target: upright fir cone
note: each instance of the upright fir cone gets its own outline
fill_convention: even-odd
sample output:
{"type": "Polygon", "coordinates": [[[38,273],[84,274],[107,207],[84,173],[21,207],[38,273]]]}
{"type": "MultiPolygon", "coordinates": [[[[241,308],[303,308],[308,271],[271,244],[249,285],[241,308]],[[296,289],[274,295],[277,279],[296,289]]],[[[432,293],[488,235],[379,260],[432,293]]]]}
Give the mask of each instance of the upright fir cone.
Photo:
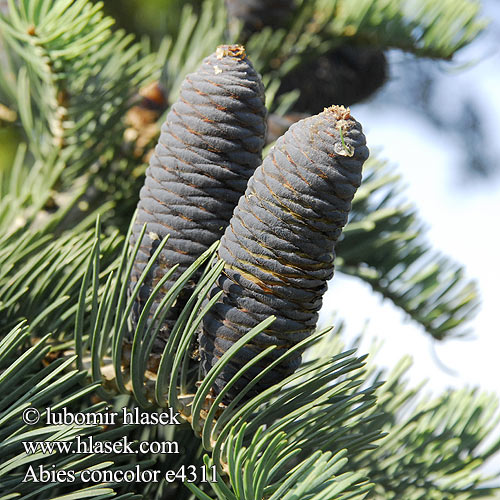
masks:
{"type": "MultiPolygon", "coordinates": [[[[369,155],[360,124],[353,119],[348,108],[333,106],[319,114],[296,123],[277,142],[250,180],[221,241],[218,257],[226,262],[223,272],[210,294],[224,290],[219,300],[204,318],[203,328],[199,338],[202,375],[206,374],[222,355],[249,330],[270,315],[278,317],[272,325],[241,350],[224,369],[215,382],[213,389],[217,394],[245,363],[271,344],[277,346],[271,357],[264,359],[263,364],[278,357],[314,331],[327,282],[333,275],[334,247],[347,220],[354,194],[361,181],[362,165],[369,155]]],[[[300,364],[301,352],[276,367],[270,376],[258,383],[253,392],[258,393],[291,374],[300,364]]],[[[254,367],[230,389],[226,397],[227,403],[262,370],[262,363],[254,367]]]]}
{"type": "Polygon", "coordinates": [[[278,94],[286,93],[294,89],[300,89],[300,95],[292,108],[297,112],[319,113],[324,107],[325,103],[333,102],[348,106],[367,99],[386,83],[388,70],[386,58],[383,51],[377,48],[345,45],[333,49],[319,57],[311,57],[284,76],[278,94]]]}
{"type": "MultiPolygon", "coordinates": [[[[151,311],[150,318],[160,301],[175,280],[212,244],[221,237],[235,207],[256,167],[260,164],[265,140],[266,114],[264,89],[261,79],[246,56],[242,45],[219,46],[216,52],[205,59],[197,71],[187,76],[182,84],[178,101],[173,105],[162,127],[160,138],[147,170],[145,184],[141,190],[137,216],[129,245],[135,244],[144,224],[147,223],[147,229],[132,271],[130,287],[133,287],[161,239],[170,234],[168,242],[140,291],[133,313],[134,325],[152,289],[171,267],[179,263],[179,268],[164,286],[151,311]]],[[[178,314],[189,296],[189,288],[178,298],[175,308],[162,326],[153,351],[161,351],[178,314]]]]}

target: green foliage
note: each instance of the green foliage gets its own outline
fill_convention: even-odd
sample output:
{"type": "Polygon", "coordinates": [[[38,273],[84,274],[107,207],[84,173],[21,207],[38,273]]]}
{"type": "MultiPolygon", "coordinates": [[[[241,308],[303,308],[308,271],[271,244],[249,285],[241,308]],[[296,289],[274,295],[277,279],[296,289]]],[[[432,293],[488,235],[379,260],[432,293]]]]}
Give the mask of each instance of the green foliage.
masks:
{"type": "Polygon", "coordinates": [[[372,158],[366,163],[363,182],[354,199],[350,222],[343,232],[343,239],[337,246],[338,257],[336,264],[339,271],[359,278],[368,283],[372,288],[404,311],[436,339],[441,340],[446,337],[464,335],[464,325],[471,317],[478,305],[476,284],[465,279],[463,267],[454,263],[447,257],[439,254],[424,237],[424,224],[417,215],[416,208],[400,197],[402,189],[400,176],[393,173],[393,168],[382,162],[372,158]]]}
{"type": "MultiPolygon", "coordinates": [[[[359,428],[363,421],[363,412],[374,404],[373,387],[358,392],[363,361],[354,357],[352,350],[306,363],[295,374],[246,403],[241,402],[245,393],[287,356],[293,355],[293,351],[316,342],[326,333],[320,333],[302,342],[264,369],[229,406],[219,406],[225,394],[242,374],[276,347],[272,346],[245,366],[212,402],[209,395],[211,385],[219,373],[248,341],[269,325],[271,318],[249,332],[228,351],[199,384],[197,370],[193,370],[190,358],[193,337],[204,314],[217,296],[201,310],[206,294],[221,270],[221,266],[207,267],[191,297],[173,329],[159,363],[157,377],[148,381],[147,367],[154,339],[161,322],[154,327],[155,320],[143,331],[151,304],[162,283],[158,283],[139,320],[136,330],[131,333],[129,343],[124,343],[127,319],[133,305],[134,297],[147,273],[147,267],[130,295],[127,299],[127,279],[140,239],[129,255],[125,244],[116,278],[108,279],[102,299],[92,301],[92,309],[85,313],[85,288],[91,285],[93,298],[99,294],[99,236],[97,236],[82,286],[81,303],[78,311],[75,344],[80,366],[89,358],[89,372],[95,382],[104,381],[111,392],[100,391],[101,396],[109,398],[119,393],[132,395],[143,408],[171,407],[180,412],[200,437],[203,448],[212,454],[206,456],[207,463],[231,470],[230,479],[236,498],[245,498],[241,492],[258,486],[278,498],[287,491],[295,491],[299,478],[308,476],[311,462],[318,462],[318,468],[305,484],[310,494],[323,485],[323,478],[339,469],[347,461],[343,456],[346,449],[351,453],[365,449],[380,436],[378,432],[360,433],[359,428]],[[256,456],[269,442],[278,448],[265,452],[277,457],[280,467],[272,460],[256,464],[240,454],[256,456]],[[248,476],[243,485],[232,460],[247,462],[248,476]],[[93,333],[85,340],[82,327],[86,314],[91,318],[88,330],[93,333]],[[124,363],[124,347],[128,346],[129,352],[124,363]],[[326,446],[328,450],[324,453],[317,451],[326,446]]],[[[346,499],[355,491],[357,497],[368,488],[365,475],[350,473],[332,479],[322,495],[346,493],[346,499]]],[[[155,315],[160,318],[166,314],[183,285],[214,252],[215,246],[197,260],[180,278],[163,300],[155,315]]],[[[213,487],[220,498],[234,498],[224,494],[223,482],[213,487]]],[[[162,250],[165,239],[150,260],[149,268],[162,250]]]]}
{"type": "MultiPolygon", "coordinates": [[[[44,453],[40,450],[34,453],[27,453],[22,441],[73,442],[77,435],[84,437],[92,435],[98,440],[115,439],[121,434],[126,434],[128,429],[124,427],[117,433],[113,431],[102,432],[99,427],[84,427],[71,425],[29,426],[22,421],[22,413],[30,407],[39,410],[42,424],[46,416],[45,408],[49,406],[54,413],[62,408],[72,408],[96,389],[96,384],[84,384],[86,373],[71,368],[75,357],[56,359],[44,365],[44,361],[50,353],[49,335],[44,336],[31,347],[26,347],[30,332],[27,324],[21,323],[4,336],[0,342],[0,449],[2,459],[0,470],[0,485],[2,498],[19,498],[54,499],[64,493],[80,494],[84,497],[95,496],[102,498],[116,497],[116,491],[108,485],[82,485],[78,479],[81,471],[87,469],[96,469],[112,465],[117,457],[110,454],[72,454],[44,453]],[[40,466],[47,470],[75,471],[76,483],[63,485],[53,482],[47,483],[30,481],[22,482],[30,465],[38,473],[40,466]]],[[[84,412],[102,412],[105,408],[105,403],[84,407],[84,412]]],[[[122,455],[117,462],[130,461],[131,456],[122,455]]]]}
{"type": "Polygon", "coordinates": [[[121,118],[136,87],[153,73],[156,67],[154,55],[143,56],[140,45],[132,43],[132,36],[109,30],[114,20],[102,16],[100,3],[94,6],[86,1],[66,2],[48,0],[39,2],[11,2],[8,17],[0,17],[0,24],[5,42],[10,46],[19,69],[17,75],[10,75],[9,95],[15,97],[14,104],[30,142],[30,152],[39,160],[47,160],[57,155],[58,161],[64,163],[64,178],[70,178],[88,168],[109,151],[116,152],[120,145],[121,118]]]}
{"type": "MultiPolygon", "coordinates": [[[[72,230],[62,231],[61,226],[70,219],[68,213],[81,195],[81,189],[69,195],[58,197],[59,210],[51,211],[41,209],[48,206],[53,194],[53,185],[60,172],[55,163],[38,160],[32,163],[25,156],[26,147],[20,145],[16,159],[10,170],[0,174],[0,191],[2,195],[0,202],[0,331],[5,332],[23,319],[28,319],[31,327],[62,334],[70,332],[73,325],[78,292],[84,272],[84,265],[93,242],[93,232],[88,229],[98,211],[74,226],[72,230]]],[[[113,231],[103,244],[104,265],[111,265],[121,238],[117,231],[113,231]]],[[[109,207],[103,206],[101,211],[109,207]]]]}
{"type": "Polygon", "coordinates": [[[497,489],[486,485],[491,478],[484,477],[480,470],[484,462],[500,451],[498,401],[494,395],[481,393],[476,389],[464,388],[460,390],[446,392],[438,397],[422,396],[422,387],[410,388],[405,376],[411,365],[411,360],[406,356],[388,374],[372,365],[369,369],[371,376],[369,380],[387,380],[377,391],[377,406],[370,410],[376,417],[370,421],[364,432],[381,429],[388,434],[377,442],[378,448],[362,453],[354,458],[351,467],[369,469],[371,479],[376,485],[367,498],[380,499],[407,498],[422,500],[432,498],[445,500],[458,498],[463,499],[490,498],[497,489]]]}
{"type": "MultiPolygon", "coordinates": [[[[126,113],[134,103],[138,87],[162,74],[170,103],[175,99],[181,81],[217,44],[232,41],[221,0],[208,0],[188,5],[169,20],[170,30],[156,54],[147,41],[136,43],[125,32],[111,30],[112,20],[102,14],[102,5],[84,0],[10,0],[8,14],[0,14],[0,103],[16,113],[10,126],[23,138],[14,160],[7,160],[0,173],[0,498],[157,498],[244,499],[481,498],[496,491],[487,487],[480,465],[499,451],[496,400],[473,390],[450,391],[435,399],[422,398],[420,388],[409,388],[404,376],[409,364],[403,360],[389,376],[326,332],[319,332],[295,348],[310,347],[299,371],[251,400],[244,396],[284,358],[269,364],[230,405],[223,405],[224,389],[216,398],[209,389],[218,374],[243,345],[273,321],[270,317],[233,346],[201,381],[194,353],[198,326],[209,305],[205,298],[221,267],[210,267],[215,246],[194,263],[170,290],[156,314],[160,321],[197,268],[204,270],[197,287],[174,327],[162,356],[151,358],[150,354],[157,331],[145,321],[159,284],[133,332],[127,319],[141,281],[129,295],[127,284],[136,249],[129,249],[126,231],[146,164],[132,153],[134,144],[124,138],[126,113]],[[22,439],[73,441],[76,435],[89,434],[111,441],[125,435],[133,441],[178,440],[184,449],[182,455],[149,455],[141,463],[165,470],[188,464],[216,466],[219,480],[214,484],[169,484],[95,485],[21,482],[28,463],[78,471],[94,467],[130,468],[139,458],[122,455],[25,455],[22,439]],[[68,407],[75,411],[104,411],[104,401],[115,408],[140,406],[155,411],[170,406],[185,419],[180,426],[95,428],[43,427],[28,429],[19,416],[26,407],[68,407]],[[157,362],[156,376],[150,369],[157,362]]],[[[423,227],[413,207],[400,198],[400,181],[389,166],[372,159],[354,203],[352,218],[338,247],[338,270],[361,278],[411,316],[437,339],[461,334],[477,302],[475,287],[463,278],[462,268],[437,255],[423,237],[423,227]]],[[[446,59],[473,39],[483,27],[476,2],[303,0],[287,31],[265,29],[248,40],[247,52],[263,74],[272,108],[284,114],[294,95],[272,102],[283,74],[306,59],[344,43],[397,47],[420,55],[446,59]]],[[[225,391],[251,366],[250,362],[227,384],[225,391]]],[[[258,362],[275,348],[271,347],[252,361],[258,362]]]]}
{"type": "Polygon", "coordinates": [[[189,3],[185,4],[180,13],[181,24],[179,24],[177,31],[167,35],[164,40],[166,56],[162,77],[162,81],[168,94],[170,103],[176,102],[180,85],[188,73],[193,72],[199,65],[203,59],[212,53],[217,46],[229,42],[226,36],[226,12],[221,6],[220,0],[205,0],[202,4],[198,14],[189,3]]]}
{"type": "Polygon", "coordinates": [[[274,70],[282,77],[291,69],[302,62],[304,52],[310,57],[316,57],[344,43],[384,48],[397,48],[421,56],[445,59],[449,59],[461,48],[469,43],[484,29],[486,22],[479,18],[480,6],[479,2],[471,0],[451,0],[444,2],[401,0],[374,1],[370,0],[301,0],[287,28],[276,30],[264,28],[261,33],[253,34],[247,42],[249,56],[256,62],[257,69],[264,72],[274,70]]]}
{"type": "MultiPolygon", "coordinates": [[[[50,199],[48,190],[56,188],[58,192],[80,188],[85,191],[84,183],[92,184],[95,177],[102,171],[106,186],[119,157],[123,155],[124,114],[129,109],[138,86],[159,73],[160,65],[156,55],[150,52],[147,43],[141,45],[133,42],[133,37],[122,32],[113,32],[110,28],[114,20],[102,15],[100,3],[93,5],[86,1],[66,2],[48,1],[10,3],[7,16],[0,14],[0,35],[7,49],[6,64],[0,77],[0,100],[17,112],[19,119],[17,125],[21,126],[28,144],[29,157],[26,161],[40,171],[41,195],[50,199]]],[[[23,176],[17,173],[16,179],[23,181],[23,176]]],[[[90,201],[100,203],[95,198],[90,201]]]]}
{"type": "Polygon", "coordinates": [[[342,0],[331,2],[319,0],[317,4],[325,9],[318,8],[318,12],[328,12],[327,5],[336,4],[331,6],[329,11],[335,16],[328,27],[328,33],[353,37],[363,43],[372,44],[383,47],[397,48],[415,53],[420,56],[448,59],[458,50],[472,41],[486,25],[485,21],[478,19],[481,6],[480,2],[472,0],[450,0],[438,2],[427,0],[416,2],[412,0],[391,0],[380,2],[373,2],[369,0],[360,0],[353,2],[342,0]]]}
{"type": "MultiPolygon", "coordinates": [[[[0,264],[1,273],[0,284],[0,311],[2,315],[0,329],[9,328],[16,322],[24,318],[29,320],[33,329],[37,327],[66,335],[72,330],[77,301],[77,295],[84,272],[85,261],[92,244],[92,232],[88,231],[76,235],[69,232],[55,239],[42,230],[24,233],[19,229],[1,241],[0,264]]],[[[110,263],[110,257],[116,253],[117,242],[122,240],[116,232],[103,243],[103,251],[106,256],[105,262],[110,263]]]]}
{"type": "MultiPolygon", "coordinates": [[[[251,337],[267,326],[267,321],[246,335],[211,371],[201,385],[196,384],[197,377],[188,366],[192,338],[204,312],[200,310],[209,282],[215,279],[220,269],[208,268],[178,322],[161,359],[158,378],[148,382],[146,368],[152,344],[151,327],[143,334],[143,320],[134,332],[129,365],[120,367],[113,346],[121,345],[121,328],[110,329],[110,346],[90,356],[94,380],[99,380],[111,361],[120,372],[121,382],[115,381],[118,391],[133,395],[140,405],[149,408],[169,405],[181,412],[199,437],[205,450],[204,460],[207,466],[218,465],[229,474],[229,487],[221,480],[212,486],[218,499],[262,498],[255,493],[263,490],[265,498],[291,498],[300,493],[305,499],[317,494],[319,498],[419,498],[482,498],[495,490],[484,486],[486,480],[478,469],[484,461],[500,451],[500,439],[495,440],[487,449],[478,451],[480,444],[492,438],[500,421],[496,398],[478,394],[476,390],[451,391],[435,399],[422,397],[420,388],[409,388],[404,378],[410,364],[404,358],[382,384],[386,374],[371,363],[366,370],[364,360],[351,357],[355,351],[344,351],[342,343],[321,333],[305,342],[313,346],[300,370],[283,382],[242,405],[239,398],[226,408],[218,405],[233,382],[207,407],[208,389],[220,370],[251,337]]],[[[111,281],[97,312],[88,312],[100,326],[93,329],[95,337],[89,337],[88,353],[107,336],[98,317],[108,317],[108,311],[117,310],[115,325],[126,324],[123,316],[130,312],[134,295],[116,309],[113,296],[125,298],[126,278],[116,280],[122,284],[120,292],[111,281]]],[[[185,485],[200,499],[212,498],[209,492],[193,484],[185,485]]],[[[134,256],[134,249],[129,256],[122,252],[121,272],[127,273],[134,256]]],[[[96,275],[98,251],[94,251],[86,276],[96,275]]],[[[186,281],[207,257],[207,252],[178,282],[186,281]]],[[[157,313],[162,316],[178,290],[174,289],[164,300],[164,307],[157,313]]],[[[79,355],[84,360],[88,351],[82,350],[79,355]]],[[[263,377],[279,360],[262,372],[263,377]]],[[[94,281],[94,290],[99,290],[99,283],[94,281]]]]}
{"type": "MultiPolygon", "coordinates": [[[[229,472],[232,491],[220,482],[212,485],[219,500],[231,500],[253,498],[268,498],[272,500],[290,500],[298,498],[336,499],[343,500],[352,499],[362,500],[371,487],[361,473],[353,473],[337,474],[347,461],[344,450],[333,456],[330,452],[323,453],[318,451],[292,469],[280,482],[272,484],[269,478],[277,475],[279,468],[292,456],[292,452],[287,453],[286,433],[282,432],[269,436],[257,432],[248,447],[243,446],[238,436],[231,436],[229,443],[229,461],[232,466],[229,472]]],[[[189,483],[188,488],[201,500],[210,499],[196,486],[189,483]]],[[[206,463],[209,467],[213,462],[207,457],[206,463]]]]}

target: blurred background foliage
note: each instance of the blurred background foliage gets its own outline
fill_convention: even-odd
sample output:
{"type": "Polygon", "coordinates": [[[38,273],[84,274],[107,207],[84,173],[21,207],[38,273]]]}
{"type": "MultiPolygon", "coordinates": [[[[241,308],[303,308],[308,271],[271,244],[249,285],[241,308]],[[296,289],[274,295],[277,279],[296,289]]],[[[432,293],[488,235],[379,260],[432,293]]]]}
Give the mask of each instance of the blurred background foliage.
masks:
{"type": "MultiPolygon", "coordinates": [[[[439,81],[443,73],[450,72],[450,67],[431,60],[397,50],[387,56],[391,62],[388,78],[397,83],[391,86],[390,94],[384,94],[384,99],[391,104],[407,107],[409,103],[427,120],[445,133],[455,133],[457,146],[462,152],[462,160],[457,166],[461,171],[462,182],[466,183],[470,174],[478,180],[486,180],[497,172],[495,160],[499,152],[500,146],[489,141],[485,112],[472,89],[460,95],[454,101],[454,108],[445,114],[439,112],[438,103],[442,95],[439,81]]],[[[154,46],[158,46],[166,33],[176,33],[181,23],[182,6],[189,4],[199,13],[203,0],[151,0],[145,3],[138,0],[107,0],[103,9],[116,19],[117,25],[141,36],[146,35],[152,39],[154,46]]],[[[494,20],[489,20],[488,34],[500,37],[499,24],[494,20]]],[[[283,89],[292,90],[302,75],[299,74],[294,80],[285,83],[283,89]]],[[[477,61],[471,60],[468,65],[474,65],[477,61]]],[[[333,79],[332,71],[327,76],[333,79]]],[[[370,75],[366,75],[368,81],[370,75]]]]}

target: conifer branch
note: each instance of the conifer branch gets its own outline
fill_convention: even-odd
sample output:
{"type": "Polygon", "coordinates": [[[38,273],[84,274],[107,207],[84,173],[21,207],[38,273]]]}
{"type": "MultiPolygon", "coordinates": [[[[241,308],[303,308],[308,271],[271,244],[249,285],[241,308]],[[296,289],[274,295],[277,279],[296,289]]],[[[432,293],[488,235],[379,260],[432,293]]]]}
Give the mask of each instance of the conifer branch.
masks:
{"type": "MultiPolygon", "coordinates": [[[[16,55],[18,70],[13,85],[24,91],[17,99],[21,122],[29,141],[30,149],[38,161],[46,161],[55,156],[63,166],[62,177],[69,181],[120,147],[123,130],[122,117],[131,104],[130,100],[139,85],[160,69],[154,54],[141,56],[141,45],[133,43],[133,38],[120,31],[112,32],[110,28],[114,21],[101,13],[102,4],[92,5],[85,1],[71,3],[57,0],[50,8],[36,9],[25,9],[11,1],[8,13],[0,16],[4,42],[16,55]]],[[[8,73],[1,80],[9,78],[8,73]]]]}
{"type": "Polygon", "coordinates": [[[352,217],[344,232],[344,238],[338,244],[338,270],[366,281],[372,288],[404,311],[438,341],[450,336],[462,336],[466,334],[464,324],[471,319],[478,305],[477,289],[475,283],[465,279],[463,268],[437,252],[425,238],[424,224],[419,218],[415,208],[401,197],[402,187],[400,177],[391,173],[391,168],[385,163],[372,158],[367,165],[362,186],[353,201],[352,217]]]}

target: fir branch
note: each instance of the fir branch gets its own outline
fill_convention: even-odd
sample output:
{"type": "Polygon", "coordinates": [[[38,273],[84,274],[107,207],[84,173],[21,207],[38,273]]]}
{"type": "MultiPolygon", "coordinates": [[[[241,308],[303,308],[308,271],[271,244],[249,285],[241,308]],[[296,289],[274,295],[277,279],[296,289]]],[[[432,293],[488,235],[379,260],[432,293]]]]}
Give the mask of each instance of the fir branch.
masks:
{"type": "MultiPolygon", "coordinates": [[[[214,300],[203,306],[208,291],[220,272],[221,266],[207,267],[172,331],[161,357],[150,356],[154,339],[162,320],[180,291],[201,264],[212,256],[215,248],[210,249],[181,276],[163,299],[155,314],[160,320],[145,324],[151,305],[162,284],[158,283],[143,311],[137,326],[127,333],[127,320],[136,294],[149,269],[144,270],[131,296],[126,299],[128,276],[141,238],[129,255],[125,244],[117,274],[106,288],[106,293],[93,302],[92,311],[87,311],[83,301],[79,309],[76,331],[78,349],[76,353],[94,381],[102,381],[107,392],[101,394],[108,399],[117,393],[132,395],[143,408],[170,406],[180,413],[200,438],[204,449],[212,452],[212,459],[221,471],[233,466],[228,449],[236,433],[240,442],[246,444],[264,425],[267,431],[261,436],[265,443],[285,431],[287,442],[283,449],[286,456],[300,455],[302,460],[311,461],[318,449],[335,444],[335,454],[345,448],[353,452],[368,448],[380,435],[375,431],[362,436],[358,428],[367,409],[374,405],[373,387],[360,391],[363,360],[353,356],[352,350],[333,357],[305,364],[299,371],[250,400],[245,395],[285,359],[317,341],[325,332],[307,338],[276,359],[270,359],[267,365],[228,406],[221,403],[226,394],[244,373],[272,351],[272,347],[255,358],[239,371],[215,399],[210,390],[214,380],[248,342],[270,324],[272,317],[249,332],[225,353],[202,381],[198,380],[198,368],[191,362],[192,342],[201,322],[214,300]],[[88,331],[93,332],[88,342],[84,342],[81,324],[88,315],[90,319],[88,331]]],[[[294,467],[301,467],[292,459],[277,473],[259,469],[252,481],[278,488],[282,481],[290,481],[291,492],[299,484],[290,479],[294,467]]],[[[97,294],[101,286],[99,280],[91,282],[90,278],[99,268],[99,252],[97,248],[91,253],[86,273],[87,279],[82,282],[82,297],[97,294]],[[90,293],[84,293],[88,286],[94,290],[90,293]]],[[[324,457],[326,470],[333,466],[327,453],[324,457]]],[[[349,484],[362,484],[361,475],[356,475],[349,484]]],[[[152,265],[161,251],[161,244],[148,265],[152,265]]],[[[328,490],[338,488],[338,483],[334,480],[328,490]]],[[[262,447],[263,440],[254,445],[262,447]]]]}
{"type": "Polygon", "coordinates": [[[181,83],[185,78],[187,74],[195,71],[203,59],[211,54],[216,46],[231,42],[226,36],[226,26],[227,22],[225,10],[222,6],[221,0],[204,0],[198,14],[190,4],[186,3],[182,10],[180,17],[182,21],[177,32],[168,34],[164,41],[165,47],[165,65],[163,69],[161,80],[171,103],[175,102],[178,98],[181,83]]]}
{"type": "Polygon", "coordinates": [[[399,176],[392,174],[390,166],[378,160],[370,159],[367,164],[362,185],[354,199],[350,222],[345,228],[343,238],[337,246],[337,269],[342,272],[360,278],[406,313],[436,339],[440,340],[446,337],[464,335],[463,325],[471,318],[478,304],[476,284],[465,279],[463,269],[445,256],[439,255],[424,238],[424,224],[418,217],[414,207],[401,199],[400,194],[402,188],[399,176]]]}
{"type": "MultiPolygon", "coordinates": [[[[448,59],[456,52],[476,38],[486,25],[485,19],[479,19],[480,3],[474,0],[449,0],[436,3],[432,0],[415,2],[411,0],[394,0],[374,2],[370,0],[358,0],[354,2],[347,0],[337,0],[334,15],[326,31],[332,35],[349,37],[363,44],[387,48],[396,48],[411,52],[419,56],[448,59]]],[[[318,8],[320,24],[323,11],[318,8]]],[[[325,4],[324,0],[318,0],[319,5],[325,4]]]]}
{"type": "MultiPolygon", "coordinates": [[[[169,490],[165,482],[136,486],[71,486],[22,484],[22,467],[31,460],[79,470],[103,464],[104,456],[63,457],[25,457],[19,439],[30,436],[18,415],[29,402],[40,407],[69,404],[86,411],[99,411],[103,405],[90,406],[88,396],[98,394],[122,405],[159,409],[169,405],[183,414],[186,423],[168,431],[185,447],[185,456],[154,457],[164,467],[199,462],[205,449],[205,464],[214,464],[229,476],[212,487],[220,499],[247,498],[364,498],[478,498],[492,492],[478,471],[479,464],[500,450],[498,439],[485,450],[482,443],[492,435],[497,412],[494,399],[467,390],[450,393],[412,409],[419,398],[417,389],[408,389],[402,378],[406,366],[400,365],[381,388],[382,370],[366,369],[365,359],[335,343],[322,344],[325,332],[316,333],[276,359],[272,345],[239,370],[217,397],[209,389],[228,363],[241,356],[242,347],[274,321],[271,316],[234,344],[200,381],[194,341],[202,319],[218,296],[207,302],[206,297],[221,268],[209,266],[214,248],[204,254],[174,283],[162,301],[153,323],[159,326],[183,288],[200,267],[205,267],[199,282],[177,320],[162,356],[150,357],[156,331],[145,319],[167,275],[157,284],[135,329],[129,328],[128,317],[147,267],[129,298],[126,288],[134,258],[125,242],[120,259],[116,255],[121,238],[116,231],[88,231],[96,212],[78,225],[69,223],[80,194],[95,180],[86,202],[130,199],[135,187],[121,183],[142,162],[123,147],[124,115],[138,86],[158,70],[161,54],[168,54],[165,83],[171,100],[185,75],[225,39],[225,15],[220,0],[206,0],[198,17],[186,7],[177,33],[170,35],[158,56],[120,32],[112,33],[110,21],[89,1],[44,0],[11,2],[9,15],[0,14],[0,24],[8,61],[0,70],[0,101],[17,114],[26,134],[27,154],[21,149],[13,166],[0,174],[0,335],[0,433],[5,462],[0,470],[2,494],[36,498],[110,497],[124,489],[130,492],[114,498],[137,498],[129,489],[139,489],[147,498],[188,497],[181,484],[169,490]],[[300,350],[316,345],[321,353],[305,360],[297,372],[249,400],[245,397],[282,362],[300,350]],[[228,406],[221,404],[226,394],[257,362],[263,368],[228,406]],[[68,187],[70,196],[49,214],[53,199],[68,187]],[[31,326],[16,325],[23,316],[31,319],[31,326]],[[59,336],[36,338],[49,329],[59,336]],[[75,341],[67,340],[74,324],[75,341]]],[[[414,209],[398,200],[397,180],[375,163],[353,205],[354,216],[339,247],[339,269],[364,279],[413,317],[438,339],[457,332],[476,304],[475,290],[461,278],[461,269],[444,259],[436,268],[414,209]]],[[[431,3],[406,0],[376,1],[302,1],[289,31],[264,31],[251,39],[248,50],[266,72],[269,94],[275,93],[278,79],[310,54],[319,54],[347,41],[397,47],[426,56],[447,58],[475,37],[482,27],[475,1],[431,3]]],[[[158,438],[163,430],[121,428],[99,437],[126,435],[143,441],[158,438]]],[[[79,429],[36,429],[47,440],[72,440],[79,429]]],[[[208,485],[189,486],[198,498],[208,500],[208,485]]],[[[126,470],[131,464],[116,462],[116,469],[126,470]]]]}
{"type": "Polygon", "coordinates": [[[17,149],[17,153],[11,165],[6,165],[5,169],[0,171],[0,226],[4,234],[9,234],[19,228],[40,225],[45,214],[45,219],[51,218],[48,212],[42,214],[42,207],[50,208],[51,203],[54,192],[53,188],[61,172],[61,165],[54,157],[48,158],[44,161],[32,161],[27,154],[27,144],[21,143],[17,149]]]}
{"type": "Polygon", "coordinates": [[[411,364],[410,358],[404,357],[387,375],[383,369],[376,368],[372,361],[369,366],[371,375],[368,380],[388,379],[377,391],[378,404],[370,410],[376,417],[366,425],[364,432],[375,429],[381,429],[389,433],[378,442],[378,448],[359,454],[353,461],[352,466],[369,469],[371,479],[376,485],[368,499],[404,498],[426,499],[431,497],[440,500],[452,498],[474,499],[492,495],[500,489],[498,481],[499,473],[495,473],[496,484],[481,469],[485,461],[500,452],[498,399],[493,395],[480,392],[476,389],[465,388],[458,390],[450,390],[435,398],[422,397],[422,386],[410,388],[406,376],[411,364]],[[480,445],[489,441],[488,447],[480,445]]]}
{"type": "MultiPolygon", "coordinates": [[[[124,426],[118,431],[103,432],[98,426],[46,425],[27,426],[21,417],[25,409],[39,410],[41,425],[45,420],[47,406],[55,413],[64,407],[70,409],[86,398],[88,394],[94,391],[96,386],[91,384],[82,386],[86,373],[69,368],[74,359],[53,358],[50,363],[42,363],[50,356],[49,335],[45,336],[29,348],[25,347],[30,328],[26,323],[21,323],[12,329],[0,342],[0,443],[2,462],[0,466],[0,487],[4,498],[20,497],[25,498],[55,499],[60,495],[70,493],[86,497],[99,494],[99,498],[115,497],[117,491],[108,484],[82,485],[79,480],[81,471],[89,468],[110,467],[115,463],[124,467],[124,461],[136,460],[134,456],[108,454],[44,453],[39,450],[34,453],[27,453],[22,441],[73,442],[77,435],[85,438],[92,434],[95,440],[116,439],[130,431],[130,426],[124,426]],[[31,481],[32,474],[24,481],[30,465],[37,475],[40,466],[49,471],[73,471],[76,482],[70,481],[31,481]]],[[[92,406],[86,405],[84,412],[102,412],[105,408],[105,402],[92,406]]]]}
{"type": "MultiPolygon", "coordinates": [[[[32,327],[46,328],[61,334],[68,334],[72,328],[80,283],[85,271],[84,264],[93,241],[93,233],[87,230],[67,232],[56,239],[51,231],[51,220],[42,229],[36,230],[22,227],[0,238],[0,310],[2,317],[0,324],[0,331],[4,331],[22,319],[28,319],[32,327]]],[[[102,242],[103,262],[104,270],[102,276],[107,276],[111,271],[117,248],[122,239],[116,231],[102,242]]],[[[90,299],[86,297],[85,304],[90,299]]]]}
{"type": "Polygon", "coordinates": [[[317,57],[343,44],[375,47],[383,49],[395,48],[410,52],[420,56],[442,59],[449,59],[459,50],[475,39],[488,23],[479,17],[480,3],[474,0],[451,0],[437,3],[430,0],[419,2],[404,0],[375,1],[369,0],[302,0],[294,11],[290,21],[286,28],[274,29],[267,27],[252,35],[246,42],[248,52],[251,58],[257,62],[256,68],[262,72],[277,71],[281,77],[303,61],[303,56],[317,57]]]}
{"type": "Polygon", "coordinates": [[[62,0],[57,0],[46,6],[46,2],[32,2],[29,9],[11,2],[7,15],[0,15],[0,22],[6,47],[15,54],[20,68],[15,84],[22,92],[17,99],[21,121],[29,142],[30,150],[40,162],[55,156],[64,168],[62,175],[67,182],[97,162],[108,151],[118,151],[124,127],[122,117],[130,106],[130,100],[139,85],[160,69],[154,54],[144,57],[140,45],[132,43],[132,38],[119,31],[114,33],[109,29],[114,20],[102,16],[101,4],[93,5],[87,1],[69,3],[62,0]]]}
{"type": "MultiPolygon", "coordinates": [[[[356,499],[360,500],[365,497],[371,486],[360,472],[338,473],[347,463],[345,450],[334,454],[317,450],[283,475],[283,469],[296,456],[299,449],[290,450],[287,444],[286,433],[281,431],[269,433],[260,428],[255,434],[248,445],[243,446],[242,434],[245,430],[245,424],[241,430],[230,434],[227,441],[229,479],[232,491],[228,491],[219,475],[219,482],[211,484],[219,500],[233,499],[242,500],[249,498],[268,498],[272,500],[291,500],[297,498],[340,499],[338,500],[356,499]]],[[[187,487],[201,500],[207,500],[196,486],[187,487]]],[[[206,456],[207,467],[213,465],[213,461],[206,456]]]]}

